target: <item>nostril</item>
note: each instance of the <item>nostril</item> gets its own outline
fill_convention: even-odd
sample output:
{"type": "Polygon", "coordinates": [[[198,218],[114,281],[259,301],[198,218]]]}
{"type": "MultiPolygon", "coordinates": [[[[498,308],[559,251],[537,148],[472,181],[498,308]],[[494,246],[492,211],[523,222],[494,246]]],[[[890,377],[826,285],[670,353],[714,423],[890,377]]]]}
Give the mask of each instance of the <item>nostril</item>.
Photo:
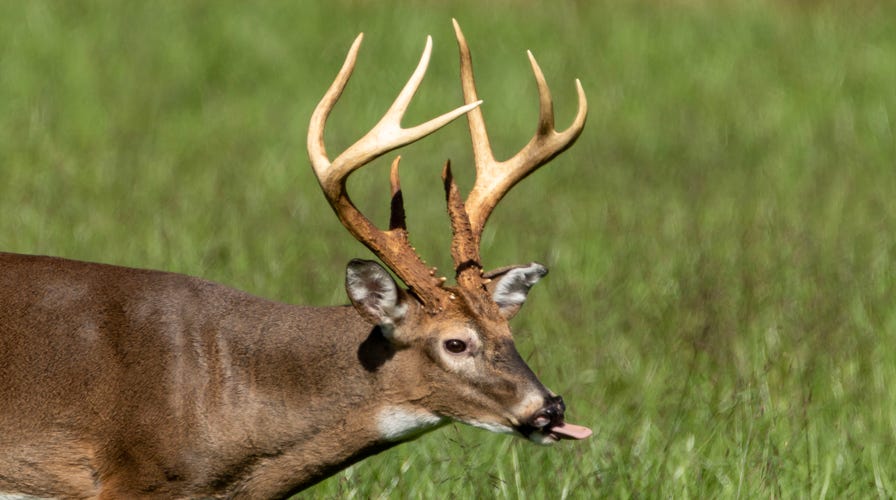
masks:
{"type": "Polygon", "coordinates": [[[562,424],[565,410],[565,405],[561,397],[557,396],[546,399],[545,406],[538,410],[532,418],[531,425],[537,428],[542,428],[562,424]]]}

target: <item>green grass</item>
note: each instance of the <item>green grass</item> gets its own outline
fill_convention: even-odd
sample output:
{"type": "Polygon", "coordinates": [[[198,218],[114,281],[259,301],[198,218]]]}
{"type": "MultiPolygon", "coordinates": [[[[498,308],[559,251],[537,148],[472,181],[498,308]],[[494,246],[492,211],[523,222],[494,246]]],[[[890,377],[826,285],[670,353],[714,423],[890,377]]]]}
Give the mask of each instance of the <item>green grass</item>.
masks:
{"type": "MultiPolygon", "coordinates": [[[[524,49],[533,49],[551,84],[561,125],[575,113],[574,77],[581,78],[589,97],[590,121],[576,146],[511,192],[492,218],[483,249],[487,267],[539,259],[553,269],[515,322],[520,350],[545,383],[566,397],[571,421],[594,427],[593,439],[546,448],[460,426],[450,426],[357,465],[310,490],[319,497],[593,498],[598,497],[893,497],[896,493],[896,106],[896,10],[890,2],[596,2],[532,2],[474,2],[340,2],[256,3],[2,2],[0,12],[0,249],[184,272],[217,280],[269,298],[309,304],[343,304],[342,273],[349,258],[370,255],[342,229],[319,192],[303,150],[307,120],[358,31],[367,33],[354,79],[332,117],[327,137],[331,152],[348,145],[377,120],[415,65],[427,33],[436,39],[431,69],[406,122],[416,123],[461,102],[450,18],[458,17],[472,46],[485,112],[499,156],[515,152],[532,134],[538,108],[524,49]]],[[[470,152],[463,122],[404,150],[403,177],[413,241],[429,261],[449,268],[448,233],[438,179],[441,163],[450,156],[468,188],[470,152]]],[[[384,222],[387,216],[386,159],[356,175],[350,190],[363,209],[384,222]]]]}

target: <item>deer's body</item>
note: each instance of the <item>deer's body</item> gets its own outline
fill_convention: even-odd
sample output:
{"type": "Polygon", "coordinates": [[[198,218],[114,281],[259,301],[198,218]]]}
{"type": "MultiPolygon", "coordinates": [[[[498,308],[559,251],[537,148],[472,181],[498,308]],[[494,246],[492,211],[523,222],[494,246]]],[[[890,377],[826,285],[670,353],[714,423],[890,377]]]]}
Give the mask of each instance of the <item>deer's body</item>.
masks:
{"type": "Polygon", "coordinates": [[[0,254],[0,387],[0,429],[17,428],[22,432],[0,434],[0,493],[22,484],[33,485],[27,494],[55,496],[63,492],[86,497],[104,492],[110,499],[152,494],[166,498],[252,491],[256,497],[271,498],[308,485],[357,460],[397,443],[400,435],[386,436],[371,417],[387,410],[387,393],[405,400],[425,396],[414,392],[414,380],[402,380],[402,367],[411,351],[398,352],[350,306],[313,308],[273,303],[215,283],[183,275],[41,257],[0,254]]]}
{"type": "Polygon", "coordinates": [[[380,258],[408,287],[400,287],[385,268],[373,261],[352,260],[346,269],[346,290],[352,306],[315,308],[291,306],[257,298],[225,286],[182,275],[43,257],[0,254],[0,496],[121,499],[126,498],[280,498],[302,489],[359,460],[453,420],[545,444],[590,436],[590,429],[565,422],[563,399],[543,386],[516,351],[508,321],[522,306],[530,289],[548,270],[537,262],[484,273],[478,250],[482,229],[496,203],[517,182],[571,145],[582,131],[587,110],[584,93],[578,84],[579,108],[571,128],[555,131],[550,93],[534,58],[529,54],[539,91],[540,109],[537,133],[517,155],[500,163],[492,155],[473,81],[471,57],[456,22],[465,105],[413,128],[404,129],[399,122],[426,70],[431,44],[429,39],[419,66],[380,123],[331,161],[323,146],[324,123],[352,73],[362,36],[357,37],[339,74],[312,114],[308,135],[309,158],[325,196],[345,227],[380,258]],[[388,230],[381,230],[358,211],[346,193],[346,178],[355,170],[386,153],[428,135],[464,113],[469,121],[478,180],[464,201],[446,164],[443,175],[452,230],[456,286],[447,286],[409,245],[396,160],[390,173],[392,215],[388,230]]]}

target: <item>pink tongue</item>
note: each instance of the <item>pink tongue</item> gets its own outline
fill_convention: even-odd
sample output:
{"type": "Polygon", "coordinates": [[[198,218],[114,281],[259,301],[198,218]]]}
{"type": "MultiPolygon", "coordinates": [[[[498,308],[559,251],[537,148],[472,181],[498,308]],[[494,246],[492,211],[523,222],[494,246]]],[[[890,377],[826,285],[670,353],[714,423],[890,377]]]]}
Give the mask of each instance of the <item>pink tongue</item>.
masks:
{"type": "Polygon", "coordinates": [[[550,432],[564,439],[583,439],[589,437],[592,433],[591,429],[574,424],[564,423],[550,428],[550,432]]]}

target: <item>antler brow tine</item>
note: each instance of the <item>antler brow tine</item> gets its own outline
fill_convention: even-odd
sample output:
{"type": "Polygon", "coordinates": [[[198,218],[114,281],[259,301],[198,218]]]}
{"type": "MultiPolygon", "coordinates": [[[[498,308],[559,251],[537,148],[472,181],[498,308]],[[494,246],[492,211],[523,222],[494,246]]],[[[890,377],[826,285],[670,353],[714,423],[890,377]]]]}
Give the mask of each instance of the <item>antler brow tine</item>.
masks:
{"type": "Polygon", "coordinates": [[[390,221],[389,229],[392,230],[398,229],[407,230],[405,212],[403,198],[403,194],[401,189],[399,173],[399,167],[401,156],[397,156],[393,162],[390,169],[391,200],[390,221]]]}

